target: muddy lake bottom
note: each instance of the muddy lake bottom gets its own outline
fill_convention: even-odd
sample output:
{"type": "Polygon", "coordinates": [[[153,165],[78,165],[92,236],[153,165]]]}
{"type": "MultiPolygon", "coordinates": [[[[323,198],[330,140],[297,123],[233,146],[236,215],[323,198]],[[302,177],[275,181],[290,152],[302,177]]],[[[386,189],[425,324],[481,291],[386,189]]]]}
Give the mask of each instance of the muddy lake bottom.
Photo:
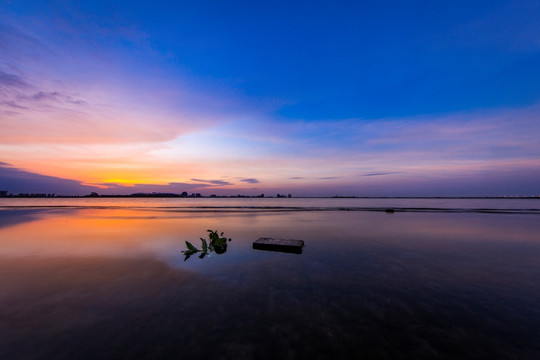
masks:
{"type": "Polygon", "coordinates": [[[0,212],[0,359],[367,359],[540,359],[540,237],[540,217],[535,214],[514,214],[341,211],[269,211],[187,212],[179,210],[116,208],[3,208],[0,212]],[[222,231],[232,239],[225,253],[200,259],[194,256],[184,261],[185,240],[199,246],[208,229],[222,231]],[[302,254],[255,250],[251,245],[258,237],[267,237],[305,240],[302,254]]]}

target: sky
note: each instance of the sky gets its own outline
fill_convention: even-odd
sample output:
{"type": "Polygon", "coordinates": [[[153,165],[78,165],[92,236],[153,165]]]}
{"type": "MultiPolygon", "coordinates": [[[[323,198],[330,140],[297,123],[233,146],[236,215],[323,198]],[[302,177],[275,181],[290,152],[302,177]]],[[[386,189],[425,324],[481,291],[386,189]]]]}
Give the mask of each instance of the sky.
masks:
{"type": "Polygon", "coordinates": [[[0,189],[11,193],[102,194],[128,194],[138,192],[182,192],[224,195],[290,194],[298,196],[540,196],[540,1],[257,1],[0,1],[0,189]]]}

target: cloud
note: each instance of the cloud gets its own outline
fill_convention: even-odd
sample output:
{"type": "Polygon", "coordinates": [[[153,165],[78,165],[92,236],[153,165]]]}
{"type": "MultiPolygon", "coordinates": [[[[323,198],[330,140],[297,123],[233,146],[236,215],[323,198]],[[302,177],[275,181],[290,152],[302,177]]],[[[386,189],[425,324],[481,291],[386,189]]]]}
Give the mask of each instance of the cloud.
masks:
{"type": "Polygon", "coordinates": [[[47,100],[51,100],[58,101],[59,99],[59,95],[60,95],[58,91],[51,91],[47,92],[43,91],[40,91],[28,97],[27,98],[27,99],[36,101],[47,100]]]}
{"type": "Polygon", "coordinates": [[[78,99],[73,98],[72,96],[67,95],[64,97],[64,101],[66,101],[66,102],[78,105],[87,105],[88,103],[86,101],[78,99]]]}
{"type": "Polygon", "coordinates": [[[59,91],[39,91],[29,95],[20,94],[16,97],[20,100],[26,100],[38,102],[48,102],[50,101],[58,103],[65,102],[72,104],[81,105],[87,104],[87,102],[79,99],[77,99],[70,95],[64,94],[59,91]]]}
{"type": "Polygon", "coordinates": [[[232,183],[222,180],[211,180],[195,179],[191,179],[191,181],[202,183],[206,183],[214,185],[224,186],[229,185],[233,185],[232,183]]]}
{"type": "Polygon", "coordinates": [[[26,88],[30,87],[19,75],[7,73],[0,70],[0,87],[9,88],[26,88]]]}
{"type": "Polygon", "coordinates": [[[331,176],[329,177],[319,177],[318,180],[332,180],[340,178],[341,177],[335,176],[331,176]]]}
{"type": "Polygon", "coordinates": [[[15,194],[22,193],[53,193],[67,195],[79,195],[88,193],[92,191],[97,191],[95,187],[83,185],[80,181],[44,175],[16,168],[4,162],[0,162],[0,183],[1,189],[15,194]]]}
{"type": "Polygon", "coordinates": [[[95,185],[102,188],[94,190],[100,194],[110,195],[121,194],[123,195],[137,193],[171,193],[180,194],[183,192],[198,192],[203,191],[206,189],[213,189],[213,185],[209,184],[199,184],[175,182],[171,182],[166,184],[133,184],[129,186],[113,183],[96,183],[95,185]]]}
{"type": "Polygon", "coordinates": [[[370,173],[362,175],[363,176],[369,177],[370,176],[381,176],[395,174],[402,173],[400,172],[380,172],[376,173],[370,173]]]}
{"type": "Polygon", "coordinates": [[[249,101],[218,84],[203,84],[191,74],[169,66],[169,58],[153,50],[147,36],[141,33],[131,24],[102,25],[82,20],[87,16],[74,7],[68,14],[51,13],[51,23],[59,22],[53,27],[46,22],[35,21],[20,14],[0,14],[0,52],[3,58],[0,67],[0,144],[92,144],[165,143],[183,135],[203,130],[233,120],[246,118],[258,112],[249,101]]]}
{"type": "Polygon", "coordinates": [[[0,102],[0,105],[6,105],[8,106],[16,109],[27,110],[28,108],[24,106],[18,104],[14,101],[2,101],[4,102],[0,102]]]}
{"type": "Polygon", "coordinates": [[[53,193],[57,195],[85,195],[91,192],[96,192],[100,194],[118,194],[123,195],[141,192],[146,193],[158,192],[161,193],[175,193],[179,194],[185,191],[190,192],[199,192],[208,189],[214,189],[216,185],[231,185],[230,183],[220,180],[202,180],[192,179],[203,183],[193,183],[171,182],[164,184],[130,184],[129,186],[116,183],[86,183],[76,180],[44,175],[17,168],[8,163],[0,162],[0,190],[5,190],[12,194],[27,193],[53,193]]]}
{"type": "Polygon", "coordinates": [[[245,179],[241,179],[240,181],[249,183],[252,184],[259,183],[261,182],[257,179],[253,178],[247,178],[245,179]]]}
{"type": "Polygon", "coordinates": [[[297,180],[304,179],[304,177],[291,177],[288,179],[293,180],[297,180]]]}

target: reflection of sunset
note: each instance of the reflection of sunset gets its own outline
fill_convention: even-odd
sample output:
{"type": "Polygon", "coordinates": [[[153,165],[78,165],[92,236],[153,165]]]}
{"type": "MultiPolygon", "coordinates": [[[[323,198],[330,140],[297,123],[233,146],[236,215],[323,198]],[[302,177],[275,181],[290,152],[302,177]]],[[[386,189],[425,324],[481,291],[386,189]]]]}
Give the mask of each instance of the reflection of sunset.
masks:
{"type": "Polygon", "coordinates": [[[180,218],[168,218],[165,214],[163,218],[155,219],[156,212],[148,212],[117,209],[119,210],[88,210],[74,211],[61,215],[46,215],[38,220],[0,230],[3,255],[38,255],[57,254],[131,256],[144,253],[144,244],[151,242],[167,242],[171,241],[177,244],[183,244],[183,238],[190,239],[196,239],[204,232],[206,225],[204,219],[180,218]]]}
{"type": "MultiPolygon", "coordinates": [[[[527,352],[540,325],[537,315],[540,244],[538,214],[488,214],[476,213],[353,211],[261,211],[232,209],[215,212],[201,209],[161,208],[155,199],[77,199],[88,208],[73,206],[74,200],[44,199],[32,207],[30,199],[19,199],[28,207],[4,207],[0,212],[0,330],[10,349],[59,354],[81,354],[81,343],[89,349],[103,345],[108,353],[125,354],[137,346],[137,358],[155,358],[156,343],[172,346],[170,358],[177,358],[179,351],[198,359],[201,349],[188,346],[192,338],[200,334],[200,343],[207,343],[209,334],[217,334],[208,358],[220,358],[222,350],[239,339],[258,349],[267,338],[268,353],[275,348],[276,322],[287,340],[303,334],[291,345],[290,352],[308,348],[305,358],[315,358],[321,343],[329,348],[332,355],[377,347],[380,354],[394,346],[401,355],[406,343],[407,351],[422,354],[428,341],[435,348],[447,349],[449,341],[455,350],[473,342],[475,352],[498,350],[527,352]],[[207,236],[207,229],[222,231],[232,239],[225,254],[214,253],[203,259],[194,256],[184,263],[185,240],[198,245],[200,237],[207,236]],[[253,241],[261,237],[305,240],[302,254],[291,254],[253,249],[253,241]],[[357,339],[373,335],[375,339],[360,347],[357,339]],[[422,339],[405,343],[404,338],[422,339]]],[[[233,346],[230,358],[241,358],[241,353],[233,346]]],[[[266,359],[286,358],[282,352],[266,359]]]]}
{"type": "MultiPolygon", "coordinates": [[[[426,249],[438,250],[463,246],[473,241],[477,243],[513,243],[520,244],[532,241],[540,230],[539,226],[532,226],[531,219],[536,219],[536,215],[498,215],[430,213],[426,214],[402,213],[392,216],[377,212],[303,212],[225,212],[183,211],[178,208],[166,211],[122,208],[100,208],[73,210],[37,210],[24,221],[24,214],[18,216],[20,223],[0,229],[0,256],[33,255],[39,256],[69,254],[84,256],[90,255],[131,256],[150,254],[160,257],[168,257],[183,249],[185,241],[196,241],[205,236],[208,229],[223,231],[234,240],[232,246],[250,246],[251,242],[260,237],[295,238],[306,240],[307,252],[311,246],[322,246],[329,242],[345,250],[352,240],[358,246],[390,246],[413,250],[426,249]],[[462,226],[455,226],[458,221],[462,226]]],[[[151,204],[143,200],[129,199],[125,201],[93,202],[94,206],[125,206],[146,207],[151,204]]],[[[164,203],[160,206],[171,206],[164,203]]]]}

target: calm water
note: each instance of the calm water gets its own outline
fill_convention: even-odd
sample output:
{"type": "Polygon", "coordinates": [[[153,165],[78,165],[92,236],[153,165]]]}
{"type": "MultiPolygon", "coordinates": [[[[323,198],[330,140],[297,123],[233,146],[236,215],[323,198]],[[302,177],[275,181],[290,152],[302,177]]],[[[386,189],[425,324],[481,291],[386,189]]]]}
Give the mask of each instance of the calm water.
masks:
{"type": "Polygon", "coordinates": [[[281,209],[288,210],[334,210],[338,209],[357,210],[377,210],[389,208],[400,209],[404,211],[419,210],[443,211],[476,210],[518,210],[522,212],[540,212],[540,198],[520,199],[477,199],[437,198],[426,199],[416,198],[40,198],[5,198],[0,200],[0,208],[5,207],[108,207],[160,209],[181,209],[185,211],[212,210],[238,211],[255,209],[260,211],[281,209]]]}
{"type": "Polygon", "coordinates": [[[540,358],[540,236],[539,200],[363,199],[0,199],[0,359],[178,359],[360,359],[427,359],[540,358]],[[198,239],[210,228],[225,232],[232,240],[225,254],[184,261],[185,240],[199,246],[198,239]],[[251,243],[259,237],[303,239],[306,244],[301,255],[254,250],[251,243]],[[383,211],[339,211],[388,208],[405,209],[389,215],[383,211]],[[485,213],[482,209],[517,210],[485,213]]]}

